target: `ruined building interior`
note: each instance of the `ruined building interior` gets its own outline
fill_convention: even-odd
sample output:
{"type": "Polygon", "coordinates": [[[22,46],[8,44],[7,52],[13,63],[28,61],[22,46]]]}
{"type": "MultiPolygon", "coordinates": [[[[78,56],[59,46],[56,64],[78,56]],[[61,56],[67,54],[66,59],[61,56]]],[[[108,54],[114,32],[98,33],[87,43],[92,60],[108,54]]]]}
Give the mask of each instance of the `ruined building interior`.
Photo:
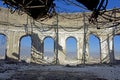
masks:
{"type": "MultiPolygon", "coordinates": [[[[120,16],[120,10],[116,8],[116,9],[106,11],[106,13],[102,16],[98,16],[99,13],[96,11],[94,16],[91,16],[93,21],[95,17],[95,22],[96,20],[99,22],[90,23],[88,18],[91,13],[92,12],[74,13],[60,13],[58,14],[54,13],[54,9],[52,7],[54,4],[50,1],[54,1],[52,0],[45,0],[51,2],[48,2],[47,6],[42,6],[46,8],[38,8],[39,7],[34,5],[38,5],[40,4],[35,4],[31,3],[27,4],[26,0],[23,0],[25,5],[30,5],[26,7],[21,6],[19,0],[18,1],[20,4],[9,3],[10,0],[4,0],[6,4],[13,5],[14,8],[17,9],[20,7],[25,13],[21,15],[16,12],[15,11],[12,15],[9,10],[5,8],[0,8],[0,34],[5,35],[6,39],[5,60],[16,61],[21,61],[20,56],[20,43],[21,39],[25,36],[30,36],[31,40],[31,48],[30,57],[31,55],[29,62],[40,64],[88,64],[93,62],[90,60],[89,49],[89,45],[88,41],[91,34],[95,35],[95,37],[97,37],[99,41],[100,53],[99,59],[96,63],[116,63],[116,61],[114,55],[114,47],[113,39],[115,35],[119,35],[120,33],[119,27],[120,21],[118,17],[120,16]],[[76,58],[72,60],[67,60],[66,57],[66,40],[71,37],[76,40],[76,58]],[[54,42],[54,55],[52,56],[52,60],[47,59],[44,55],[44,40],[49,37],[52,38],[54,42]],[[45,11],[43,12],[35,12],[34,10],[41,11],[45,11]],[[43,21],[37,19],[41,18],[41,16],[43,21]],[[113,14],[109,17],[108,14],[113,14]],[[16,5],[20,5],[17,8],[16,5]],[[33,8],[37,8],[37,9],[33,9],[33,8]]],[[[91,8],[88,6],[86,6],[88,9],[93,11],[97,9],[91,8]]],[[[92,7],[96,7],[97,3],[96,1],[96,4],[92,7]]],[[[43,3],[45,2],[41,2],[41,4],[43,3]]],[[[11,0],[13,1],[15,1],[16,0],[11,0]]],[[[38,0],[33,0],[36,1],[38,0]]]]}

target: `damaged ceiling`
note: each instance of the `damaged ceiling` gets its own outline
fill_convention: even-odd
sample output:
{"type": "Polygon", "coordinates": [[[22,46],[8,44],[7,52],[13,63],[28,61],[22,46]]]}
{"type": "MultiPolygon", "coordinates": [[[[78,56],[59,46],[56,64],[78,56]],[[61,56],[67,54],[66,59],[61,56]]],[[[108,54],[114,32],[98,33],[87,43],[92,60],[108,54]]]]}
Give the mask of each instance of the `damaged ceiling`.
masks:
{"type": "MultiPolygon", "coordinates": [[[[45,19],[46,18],[50,17],[54,15],[55,10],[54,8],[56,4],[53,2],[56,0],[2,0],[4,4],[6,4],[9,9],[10,7],[11,11],[12,9],[14,13],[15,10],[19,10],[22,11],[26,13],[34,19],[37,20],[41,18],[45,19]]],[[[92,18],[95,18],[96,19],[100,13],[99,13],[100,11],[105,9],[107,5],[108,1],[108,0],[75,0],[81,4],[83,4],[88,10],[93,11],[93,14],[92,14],[90,19],[95,20],[92,18]],[[106,3],[104,2],[106,1],[106,3]],[[104,4],[105,3],[105,6],[104,4]]],[[[65,0],[67,1],[71,2],[71,0],[65,0]]],[[[64,0],[62,0],[64,1],[66,1],[64,0]]]]}
{"type": "Polygon", "coordinates": [[[48,15],[49,15],[50,11],[51,12],[53,4],[53,0],[3,0],[6,5],[7,3],[8,8],[12,7],[13,9],[17,10],[21,10],[28,14],[30,16],[34,18],[35,19],[37,19],[45,17],[48,15]]]}

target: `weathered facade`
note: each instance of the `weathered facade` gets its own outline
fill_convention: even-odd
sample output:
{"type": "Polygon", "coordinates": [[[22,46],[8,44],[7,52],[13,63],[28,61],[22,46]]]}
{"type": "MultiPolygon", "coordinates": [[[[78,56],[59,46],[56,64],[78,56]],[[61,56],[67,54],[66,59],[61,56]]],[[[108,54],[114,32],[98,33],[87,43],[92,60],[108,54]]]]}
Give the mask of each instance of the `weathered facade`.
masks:
{"type": "Polygon", "coordinates": [[[89,63],[89,46],[88,42],[89,36],[90,34],[94,34],[100,41],[100,62],[103,63],[114,63],[114,56],[113,41],[113,37],[118,34],[120,33],[119,27],[118,25],[116,29],[112,28],[104,28],[107,26],[114,25],[111,23],[106,23],[103,25],[96,25],[102,27],[101,29],[97,29],[95,25],[90,25],[86,17],[82,16],[84,15],[79,13],[69,14],[60,14],[53,17],[54,18],[47,19],[43,21],[35,21],[29,17],[25,14],[21,15],[18,15],[18,13],[11,14],[7,9],[0,8],[0,34],[4,34],[7,38],[6,57],[6,59],[11,60],[15,60],[19,61],[20,51],[20,40],[23,36],[30,35],[32,40],[31,55],[31,62],[36,63],[42,64],[46,64],[47,62],[44,61],[43,50],[44,50],[43,47],[44,46],[43,42],[46,37],[50,37],[54,39],[55,44],[55,48],[54,52],[55,56],[54,57],[54,61],[50,63],[56,64],[54,63],[62,64],[66,64],[71,63],[76,64],[89,63]],[[77,57],[76,61],[70,62],[65,59],[66,55],[66,39],[69,37],[73,37],[76,39],[77,43],[77,57]]]}

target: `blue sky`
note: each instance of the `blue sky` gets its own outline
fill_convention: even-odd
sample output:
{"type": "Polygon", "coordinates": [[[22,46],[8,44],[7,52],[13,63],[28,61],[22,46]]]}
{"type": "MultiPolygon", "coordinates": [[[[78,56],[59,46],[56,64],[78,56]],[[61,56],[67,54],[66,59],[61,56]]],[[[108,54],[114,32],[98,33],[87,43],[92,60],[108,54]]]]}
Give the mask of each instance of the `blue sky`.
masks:
{"type": "MultiPolygon", "coordinates": [[[[69,12],[67,11],[71,12],[75,12],[88,11],[86,9],[82,9],[85,8],[81,3],[80,5],[77,1],[76,3],[76,0],[69,0],[71,1],[83,7],[84,8],[79,7],[69,3],[69,2],[66,1],[68,0],[55,0],[54,3],[57,4],[56,6],[59,12],[60,11],[67,12],[65,11],[69,12]]],[[[116,8],[119,7],[120,7],[119,3],[120,5],[120,0],[108,0],[109,2],[107,6],[107,9],[110,9],[116,7],[116,8]]],[[[5,7],[5,5],[3,5],[1,0],[0,1],[0,5],[1,7],[5,7]]]]}
{"type": "Polygon", "coordinates": [[[108,9],[115,8],[120,8],[120,0],[108,0],[109,2],[107,6],[108,9]]]}
{"type": "MultiPolygon", "coordinates": [[[[71,4],[69,2],[67,2],[67,0],[64,1],[64,0],[55,0],[55,2],[57,5],[56,5],[56,8],[57,8],[58,12],[84,12],[89,10],[86,10],[86,8],[82,4],[80,4],[78,2],[76,2],[76,0],[70,0],[70,1],[73,1],[75,3],[81,6],[78,7],[78,6],[75,6],[74,4],[71,4]],[[66,2],[65,2],[66,1],[66,2]]],[[[116,7],[116,8],[119,8],[120,7],[120,0],[108,0],[109,1],[107,6],[107,9],[115,8],[116,7]]]]}
{"type": "MultiPolygon", "coordinates": [[[[67,3],[62,0],[56,0],[55,2],[57,5],[56,10],[57,8],[58,12],[80,12],[89,11],[87,10],[82,8],[72,5],[67,2],[67,3]]],[[[99,41],[98,40],[95,36],[91,35],[89,41],[90,45],[91,49],[90,47],[90,52],[94,54],[91,55],[99,55],[99,46],[98,48],[99,44],[98,45],[99,41]],[[97,47],[94,47],[95,46],[97,47]]],[[[71,52],[76,53],[75,50],[76,50],[76,46],[75,42],[76,43],[75,39],[71,38],[73,39],[69,39],[66,43],[67,47],[68,45],[67,49],[68,51],[66,52],[71,52]]],[[[108,9],[114,8],[118,7],[119,9],[120,5],[120,0],[109,0],[109,2],[107,8],[108,9]]],[[[114,38],[114,44],[115,44],[114,48],[115,48],[117,54],[120,53],[120,36],[118,36],[114,38]]],[[[21,43],[22,43],[23,48],[29,48],[32,46],[30,45],[31,43],[30,37],[25,37],[27,38],[22,39],[21,43]]],[[[44,47],[46,48],[46,52],[51,50],[52,51],[54,50],[52,50],[53,48],[54,47],[50,47],[48,46],[53,46],[53,41],[50,39],[46,39],[45,41],[45,45],[44,47]]],[[[0,45],[2,45],[2,42],[1,42],[3,38],[1,36],[0,39],[0,45]]],[[[3,8],[2,2],[0,0],[0,4],[3,8]]],[[[79,5],[84,7],[83,5],[79,4],[79,5]]],[[[74,1],[75,3],[75,0],[71,0],[74,1]]],[[[83,45],[82,43],[81,45],[83,45]]]]}

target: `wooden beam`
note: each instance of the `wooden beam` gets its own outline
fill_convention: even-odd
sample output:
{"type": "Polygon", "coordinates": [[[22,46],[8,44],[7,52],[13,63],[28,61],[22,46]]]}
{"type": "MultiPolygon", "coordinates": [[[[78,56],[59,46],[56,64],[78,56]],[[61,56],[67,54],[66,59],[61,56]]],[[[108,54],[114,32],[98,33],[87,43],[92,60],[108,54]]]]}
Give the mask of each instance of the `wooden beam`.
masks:
{"type": "Polygon", "coordinates": [[[45,3],[41,0],[38,0],[43,4],[45,3]]]}
{"type": "Polygon", "coordinates": [[[24,8],[38,8],[45,7],[45,5],[40,5],[38,6],[28,6],[24,8]]]}
{"type": "Polygon", "coordinates": [[[23,0],[22,2],[24,5],[25,1],[25,0],[23,0]]]}
{"type": "Polygon", "coordinates": [[[27,6],[32,3],[33,0],[32,0],[25,5],[27,6]]]}

